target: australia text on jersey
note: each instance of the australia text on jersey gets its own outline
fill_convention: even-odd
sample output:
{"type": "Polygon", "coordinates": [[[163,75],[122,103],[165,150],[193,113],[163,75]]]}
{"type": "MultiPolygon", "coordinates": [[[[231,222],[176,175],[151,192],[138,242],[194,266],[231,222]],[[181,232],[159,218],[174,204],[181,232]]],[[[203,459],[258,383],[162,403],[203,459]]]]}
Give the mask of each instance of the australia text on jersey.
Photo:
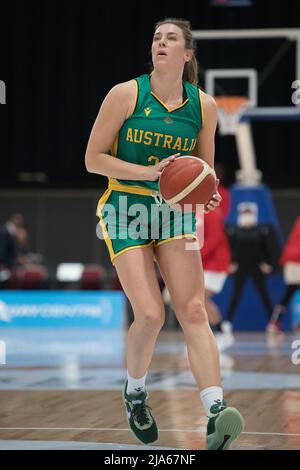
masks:
{"type": "Polygon", "coordinates": [[[155,147],[167,148],[175,150],[184,151],[192,151],[195,147],[198,139],[192,138],[192,139],[185,137],[175,137],[171,135],[157,132],[147,131],[130,127],[127,131],[126,138],[126,142],[131,142],[137,144],[151,145],[155,147]]]}

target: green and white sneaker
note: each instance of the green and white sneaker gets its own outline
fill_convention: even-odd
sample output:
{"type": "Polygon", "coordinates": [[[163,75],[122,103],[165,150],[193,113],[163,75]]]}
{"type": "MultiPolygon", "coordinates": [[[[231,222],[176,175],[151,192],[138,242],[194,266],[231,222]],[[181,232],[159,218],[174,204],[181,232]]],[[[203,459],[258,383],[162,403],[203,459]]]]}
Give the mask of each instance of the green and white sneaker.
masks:
{"type": "Polygon", "coordinates": [[[232,407],[227,407],[225,401],[215,400],[216,404],[211,406],[207,428],[206,444],[207,450],[228,450],[233,441],[240,435],[243,430],[244,424],[243,418],[237,409],[232,407]]]}
{"type": "Polygon", "coordinates": [[[128,421],[131,429],[134,435],[138,440],[144,444],[149,444],[155,442],[158,438],[158,430],[154,419],[151,413],[151,408],[145,403],[148,398],[148,392],[142,392],[137,395],[131,395],[127,394],[127,382],[126,380],[123,392],[123,398],[126,410],[127,416],[128,421]]]}

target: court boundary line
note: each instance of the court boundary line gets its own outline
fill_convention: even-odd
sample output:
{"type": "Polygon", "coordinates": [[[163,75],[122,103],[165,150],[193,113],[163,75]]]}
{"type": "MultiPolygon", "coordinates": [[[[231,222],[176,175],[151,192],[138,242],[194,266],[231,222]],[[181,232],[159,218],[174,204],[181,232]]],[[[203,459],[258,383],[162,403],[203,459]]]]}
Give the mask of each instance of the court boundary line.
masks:
{"type": "MultiPolygon", "coordinates": [[[[126,432],[132,432],[129,428],[79,428],[54,427],[0,427],[0,431],[9,431],[7,430],[15,431],[19,430],[38,431],[73,431],[84,431],[88,432],[99,431],[105,431],[114,432],[119,431],[126,432]]],[[[300,433],[261,432],[251,431],[243,431],[242,434],[249,435],[266,435],[283,436],[300,437],[300,433]]],[[[159,432],[181,432],[202,433],[206,433],[206,428],[194,430],[196,429],[159,429],[159,432]]]]}

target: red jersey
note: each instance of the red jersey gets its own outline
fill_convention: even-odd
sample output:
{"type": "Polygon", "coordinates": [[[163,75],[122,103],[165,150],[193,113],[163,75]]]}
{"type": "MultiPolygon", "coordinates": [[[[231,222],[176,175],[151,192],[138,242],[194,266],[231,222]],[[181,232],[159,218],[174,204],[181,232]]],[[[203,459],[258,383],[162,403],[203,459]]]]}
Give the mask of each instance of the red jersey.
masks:
{"type": "Polygon", "coordinates": [[[224,220],[221,208],[217,208],[206,214],[198,219],[197,231],[199,231],[199,239],[201,239],[200,231],[202,230],[201,223],[202,225],[204,219],[204,243],[201,252],[203,267],[204,271],[224,272],[228,272],[229,265],[231,261],[231,253],[224,225],[224,220]]]}
{"type": "Polygon", "coordinates": [[[222,198],[222,200],[220,204],[220,207],[223,214],[224,220],[229,215],[231,199],[230,195],[230,191],[221,184],[219,184],[218,189],[218,191],[222,198]]]}
{"type": "Polygon", "coordinates": [[[280,264],[283,265],[288,262],[300,263],[300,216],[298,216],[295,222],[286,244],[283,251],[282,255],[280,259],[280,264]]]}

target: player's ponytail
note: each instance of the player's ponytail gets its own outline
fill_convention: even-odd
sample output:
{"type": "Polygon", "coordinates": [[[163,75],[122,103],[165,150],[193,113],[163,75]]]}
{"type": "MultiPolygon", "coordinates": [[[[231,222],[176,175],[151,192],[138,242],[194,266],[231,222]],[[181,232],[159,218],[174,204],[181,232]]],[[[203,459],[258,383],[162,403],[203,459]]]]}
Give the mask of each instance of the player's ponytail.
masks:
{"type": "Polygon", "coordinates": [[[195,85],[198,85],[198,63],[196,58],[194,54],[192,58],[189,62],[186,63],[184,68],[183,79],[186,80],[195,85]]]}

